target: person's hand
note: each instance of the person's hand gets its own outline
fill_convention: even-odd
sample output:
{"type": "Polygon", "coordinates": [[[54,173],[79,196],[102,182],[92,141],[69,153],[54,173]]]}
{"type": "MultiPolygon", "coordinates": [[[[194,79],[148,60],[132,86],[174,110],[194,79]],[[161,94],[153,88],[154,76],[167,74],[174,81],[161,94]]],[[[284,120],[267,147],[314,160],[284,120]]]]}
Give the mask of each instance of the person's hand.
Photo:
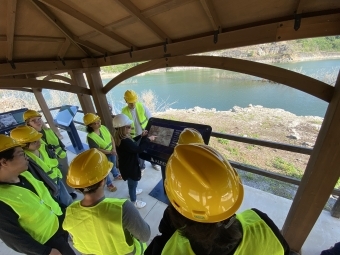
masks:
{"type": "Polygon", "coordinates": [[[151,141],[153,141],[158,137],[153,135],[148,137],[151,141]]]}
{"type": "Polygon", "coordinates": [[[142,137],[147,135],[148,133],[148,131],[147,130],[143,130],[141,135],[142,137]]]}
{"type": "Polygon", "coordinates": [[[53,248],[52,249],[49,255],[62,255],[57,249],[53,248]]]}

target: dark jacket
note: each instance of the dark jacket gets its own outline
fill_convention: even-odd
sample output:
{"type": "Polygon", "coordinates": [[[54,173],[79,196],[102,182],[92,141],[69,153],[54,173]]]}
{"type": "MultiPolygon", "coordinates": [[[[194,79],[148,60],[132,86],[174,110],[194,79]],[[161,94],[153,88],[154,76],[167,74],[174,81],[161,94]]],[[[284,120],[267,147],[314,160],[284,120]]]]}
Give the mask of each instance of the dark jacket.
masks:
{"type": "MultiPolygon", "coordinates": [[[[167,209],[165,209],[163,217],[159,225],[159,231],[161,235],[155,237],[145,251],[143,255],[160,255],[164,247],[167,242],[172,236],[176,230],[172,224],[170,218],[167,207],[167,209]]],[[[252,210],[262,218],[266,224],[270,227],[281,243],[285,252],[285,255],[289,255],[290,249],[288,244],[283,237],[280,231],[272,220],[264,213],[258,210],[253,208],[252,210]]],[[[203,247],[201,246],[199,242],[193,242],[189,240],[192,249],[196,255],[206,255],[207,253],[203,247]]],[[[209,255],[231,255],[235,252],[238,247],[237,246],[231,250],[223,251],[216,247],[209,255]]]]}
{"type": "Polygon", "coordinates": [[[322,251],[321,254],[322,255],[339,255],[340,253],[340,242],[339,242],[335,244],[334,247],[331,248],[327,250],[322,251]]]}
{"type": "Polygon", "coordinates": [[[148,138],[142,139],[142,142],[138,145],[137,141],[142,137],[138,136],[132,139],[128,138],[122,139],[120,145],[115,147],[118,155],[119,161],[119,169],[123,180],[127,180],[129,178],[135,181],[139,181],[141,178],[141,169],[140,169],[138,153],[141,153],[147,146],[150,141],[148,138]]]}

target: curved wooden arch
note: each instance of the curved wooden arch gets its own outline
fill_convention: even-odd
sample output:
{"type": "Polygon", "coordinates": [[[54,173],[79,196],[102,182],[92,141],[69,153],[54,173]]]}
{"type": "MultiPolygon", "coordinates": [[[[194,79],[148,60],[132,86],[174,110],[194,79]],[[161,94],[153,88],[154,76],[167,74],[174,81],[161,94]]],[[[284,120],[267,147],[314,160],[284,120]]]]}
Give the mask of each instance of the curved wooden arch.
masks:
{"type": "Polygon", "coordinates": [[[263,78],[300,90],[325,101],[330,102],[334,91],[334,87],[320,81],[304,75],[281,68],[265,64],[244,60],[225,57],[201,56],[181,56],[179,57],[172,57],[154,60],[144,63],[125,71],[111,80],[103,89],[103,93],[107,93],[121,82],[131,77],[144,72],[167,67],[189,66],[213,68],[238,72],[263,78]]]}
{"type": "Polygon", "coordinates": [[[34,93],[33,92],[33,90],[28,88],[20,88],[6,87],[1,87],[0,89],[11,90],[26,92],[34,93]]]}
{"type": "Polygon", "coordinates": [[[73,83],[72,79],[59,75],[52,74],[50,75],[49,75],[43,78],[45,79],[42,79],[48,81],[53,80],[60,80],[72,85],[73,85],[73,83]]]}
{"type": "Polygon", "coordinates": [[[91,95],[91,93],[90,89],[78,86],[74,86],[67,84],[63,83],[31,79],[0,79],[0,89],[3,88],[9,88],[7,87],[16,88],[37,88],[46,89],[57,90],[66,92],[82,94],[91,95]]]}

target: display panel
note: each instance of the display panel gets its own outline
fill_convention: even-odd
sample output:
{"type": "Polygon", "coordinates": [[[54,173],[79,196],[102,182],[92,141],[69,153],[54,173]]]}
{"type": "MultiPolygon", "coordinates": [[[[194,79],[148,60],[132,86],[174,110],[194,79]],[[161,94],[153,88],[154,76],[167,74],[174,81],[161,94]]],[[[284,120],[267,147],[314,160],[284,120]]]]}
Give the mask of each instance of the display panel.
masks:
{"type": "Polygon", "coordinates": [[[201,134],[206,145],[207,143],[208,145],[212,129],[211,126],[193,123],[182,122],[170,120],[161,119],[157,118],[150,118],[146,127],[146,130],[148,130],[148,136],[154,135],[158,137],[150,143],[143,153],[140,153],[140,158],[162,166],[165,166],[176,145],[180,135],[182,131],[186,128],[194,128],[201,133],[201,134]]]}

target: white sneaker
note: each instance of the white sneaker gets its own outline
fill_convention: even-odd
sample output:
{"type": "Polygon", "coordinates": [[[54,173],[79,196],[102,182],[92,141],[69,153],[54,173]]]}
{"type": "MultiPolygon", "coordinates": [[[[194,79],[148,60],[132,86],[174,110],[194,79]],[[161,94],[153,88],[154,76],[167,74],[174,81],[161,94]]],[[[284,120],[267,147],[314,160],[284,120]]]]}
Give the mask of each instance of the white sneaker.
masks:
{"type": "Polygon", "coordinates": [[[138,200],[137,199],[135,203],[134,203],[136,208],[139,209],[140,209],[146,206],[146,203],[142,201],[138,200]]]}
{"type": "Polygon", "coordinates": [[[144,191],[141,189],[136,189],[136,195],[138,195],[142,193],[144,191]]]}
{"type": "Polygon", "coordinates": [[[160,166],[158,165],[153,165],[151,166],[155,169],[153,170],[159,171],[160,170],[160,166]]]}

